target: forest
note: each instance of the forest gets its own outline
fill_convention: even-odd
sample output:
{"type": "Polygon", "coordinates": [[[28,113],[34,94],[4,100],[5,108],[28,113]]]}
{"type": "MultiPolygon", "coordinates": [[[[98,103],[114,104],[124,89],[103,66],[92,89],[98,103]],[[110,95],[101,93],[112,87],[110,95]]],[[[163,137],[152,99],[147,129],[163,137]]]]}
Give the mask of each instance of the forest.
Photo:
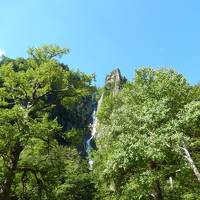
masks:
{"type": "Polygon", "coordinates": [[[61,57],[69,53],[69,49],[60,47],[56,45],[44,45],[36,48],[29,48],[27,58],[11,58],[3,56],[0,61],[0,200],[200,200],[200,84],[191,85],[183,75],[171,68],[165,68],[141,67],[136,70],[132,80],[127,80],[121,73],[119,69],[112,71],[105,79],[105,85],[101,87],[95,87],[95,75],[73,70],[68,65],[61,62],[61,57]]]}

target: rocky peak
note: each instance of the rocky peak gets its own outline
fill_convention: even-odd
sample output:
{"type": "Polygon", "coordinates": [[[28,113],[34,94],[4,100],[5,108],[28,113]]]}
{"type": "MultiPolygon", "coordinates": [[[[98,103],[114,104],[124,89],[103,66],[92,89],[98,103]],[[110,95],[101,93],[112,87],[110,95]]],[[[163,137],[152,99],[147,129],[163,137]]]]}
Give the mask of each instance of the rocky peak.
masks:
{"type": "Polygon", "coordinates": [[[110,74],[106,76],[105,83],[105,89],[111,91],[113,95],[115,95],[119,92],[121,88],[123,83],[126,82],[126,78],[124,77],[122,77],[120,70],[121,69],[116,68],[118,69],[113,70],[110,74]]]}

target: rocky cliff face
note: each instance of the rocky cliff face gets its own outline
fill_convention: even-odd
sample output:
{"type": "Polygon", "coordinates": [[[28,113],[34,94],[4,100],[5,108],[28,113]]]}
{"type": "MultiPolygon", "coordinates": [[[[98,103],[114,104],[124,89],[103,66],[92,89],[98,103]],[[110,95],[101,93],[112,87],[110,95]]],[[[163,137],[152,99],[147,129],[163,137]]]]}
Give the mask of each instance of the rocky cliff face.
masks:
{"type": "MultiPolygon", "coordinates": [[[[91,120],[89,126],[90,132],[89,137],[86,135],[84,143],[85,149],[85,156],[87,157],[90,168],[91,169],[92,169],[93,161],[90,153],[92,149],[96,148],[96,144],[95,142],[101,134],[103,132],[101,129],[101,125],[98,120],[97,115],[97,114],[101,107],[102,102],[103,103],[105,95],[106,96],[113,95],[113,96],[117,94],[122,88],[123,84],[126,82],[126,78],[124,76],[123,78],[119,69],[114,69],[110,74],[106,76],[104,89],[102,94],[98,101],[97,102],[96,95],[95,96],[95,105],[93,108],[93,112],[91,116],[91,120]]],[[[92,105],[94,103],[93,101],[92,105]]]]}
{"type": "Polygon", "coordinates": [[[109,93],[110,94],[115,95],[119,92],[122,87],[123,83],[125,83],[127,79],[124,76],[123,78],[120,71],[117,67],[117,69],[113,70],[110,74],[106,76],[105,83],[105,93],[109,93]]]}
{"type": "MultiPolygon", "coordinates": [[[[101,97],[98,102],[97,113],[101,109],[101,105],[104,101],[104,99],[106,96],[113,95],[113,96],[120,92],[120,91],[125,83],[126,83],[127,79],[121,75],[121,73],[119,69],[118,68],[114,70],[110,73],[110,74],[106,76],[105,80],[105,84],[103,92],[101,96],[101,97]]],[[[101,129],[101,124],[99,122],[97,116],[95,122],[93,125],[93,137],[97,139],[101,134],[104,131],[102,130],[101,129]]]]}

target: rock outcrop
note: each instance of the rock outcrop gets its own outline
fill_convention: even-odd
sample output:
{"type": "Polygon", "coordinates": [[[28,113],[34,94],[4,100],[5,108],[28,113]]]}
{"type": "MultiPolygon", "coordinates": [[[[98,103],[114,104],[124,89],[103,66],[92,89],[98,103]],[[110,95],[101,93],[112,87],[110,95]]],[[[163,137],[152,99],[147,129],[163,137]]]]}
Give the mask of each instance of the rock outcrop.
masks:
{"type": "MultiPolygon", "coordinates": [[[[104,89],[102,94],[101,97],[98,102],[97,112],[97,114],[100,109],[102,102],[103,104],[104,98],[105,97],[110,95],[114,95],[113,96],[119,93],[125,83],[126,83],[127,79],[121,75],[120,69],[116,68],[118,69],[113,70],[110,74],[106,76],[105,81],[104,89]]],[[[98,120],[97,116],[96,119],[93,129],[94,127],[93,134],[94,138],[98,138],[101,134],[103,132],[100,127],[101,126],[98,121],[98,120]]]]}
{"type": "Polygon", "coordinates": [[[90,151],[96,147],[95,139],[96,141],[101,134],[101,129],[97,116],[97,114],[100,109],[100,108],[105,96],[110,95],[115,95],[121,90],[123,85],[127,80],[124,76],[123,78],[119,69],[114,69],[110,74],[106,76],[104,89],[102,94],[98,101],[96,101],[96,95],[94,95],[95,101],[92,102],[93,107],[93,111],[92,114],[90,118],[91,118],[89,126],[90,132],[90,137],[87,136],[84,142],[86,157],[87,157],[90,168],[92,170],[93,162],[90,151]]]}
{"type": "Polygon", "coordinates": [[[105,83],[105,92],[109,93],[113,95],[115,95],[119,92],[122,87],[122,86],[127,80],[124,76],[123,78],[120,71],[117,67],[117,69],[113,70],[110,74],[106,76],[105,83]]]}

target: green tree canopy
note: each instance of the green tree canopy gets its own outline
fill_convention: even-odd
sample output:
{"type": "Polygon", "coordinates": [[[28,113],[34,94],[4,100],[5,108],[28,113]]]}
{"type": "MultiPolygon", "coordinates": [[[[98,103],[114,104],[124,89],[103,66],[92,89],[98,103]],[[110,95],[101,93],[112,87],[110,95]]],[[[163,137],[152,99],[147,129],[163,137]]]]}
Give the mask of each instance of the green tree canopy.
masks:
{"type": "Polygon", "coordinates": [[[53,45],[46,45],[39,48],[32,48],[28,50],[29,56],[27,59],[20,58],[2,63],[0,67],[0,110],[1,114],[0,119],[0,199],[8,200],[12,198],[25,199],[77,199],[76,194],[83,195],[83,199],[89,199],[87,191],[84,195],[81,187],[85,187],[91,183],[85,181],[88,177],[83,174],[87,172],[86,165],[81,160],[75,147],[65,147],[59,146],[54,136],[62,133],[62,128],[58,123],[56,118],[52,119],[49,111],[58,103],[67,107],[82,97],[90,95],[94,88],[90,85],[94,75],[88,75],[78,72],[74,72],[54,58],[60,57],[68,52],[68,49],[61,48],[53,45]],[[80,190],[75,191],[74,196],[68,192],[81,183],[80,190]],[[74,178],[79,175],[80,179],[74,178]]]}
{"type": "MultiPolygon", "coordinates": [[[[99,188],[100,199],[121,199],[125,200],[136,199],[155,199],[159,200],[164,199],[198,199],[200,195],[198,177],[198,173],[194,173],[194,168],[188,160],[191,156],[187,157],[187,153],[194,151],[191,145],[196,142],[200,132],[199,121],[200,117],[199,100],[193,98],[192,94],[194,94],[193,88],[189,85],[184,77],[173,70],[162,69],[154,70],[150,68],[142,68],[136,71],[135,79],[132,83],[128,83],[124,88],[117,96],[105,98],[99,114],[100,123],[99,134],[99,138],[96,143],[99,149],[94,155],[94,175],[97,181],[97,188],[99,188]]],[[[198,154],[194,152],[193,161],[199,168],[199,159],[195,158],[198,154]]]]}

